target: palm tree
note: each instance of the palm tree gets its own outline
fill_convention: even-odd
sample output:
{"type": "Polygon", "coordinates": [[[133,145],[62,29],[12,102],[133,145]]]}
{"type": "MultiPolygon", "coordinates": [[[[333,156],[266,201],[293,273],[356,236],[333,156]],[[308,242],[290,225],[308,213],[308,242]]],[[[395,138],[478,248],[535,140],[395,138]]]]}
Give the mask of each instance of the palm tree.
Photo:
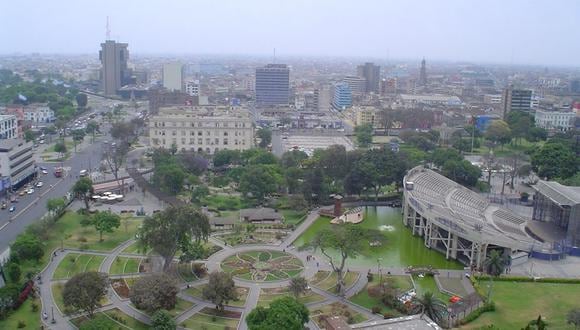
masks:
{"type": "Polygon", "coordinates": [[[506,258],[497,250],[492,250],[487,257],[484,263],[486,268],[487,273],[493,276],[498,276],[503,273],[506,265],[506,258]]]}
{"type": "Polygon", "coordinates": [[[542,318],[540,314],[537,319],[530,321],[528,324],[523,330],[546,330],[547,328],[547,324],[542,318]]]}
{"type": "Polygon", "coordinates": [[[426,315],[438,324],[443,318],[447,310],[445,303],[438,298],[434,296],[432,292],[427,291],[420,297],[413,297],[411,304],[412,304],[411,311],[414,313],[420,313],[426,315]]]}

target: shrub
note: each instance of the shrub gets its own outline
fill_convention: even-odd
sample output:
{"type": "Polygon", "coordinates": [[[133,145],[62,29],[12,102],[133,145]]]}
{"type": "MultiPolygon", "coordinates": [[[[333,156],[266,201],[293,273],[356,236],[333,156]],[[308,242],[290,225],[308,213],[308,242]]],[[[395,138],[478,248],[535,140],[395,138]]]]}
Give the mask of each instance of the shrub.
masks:
{"type": "Polygon", "coordinates": [[[264,262],[269,260],[270,259],[270,255],[267,253],[260,253],[259,256],[259,261],[260,261],[264,262]]]}
{"type": "Polygon", "coordinates": [[[84,236],[80,236],[77,240],[80,242],[87,242],[87,240],[84,236]]]}
{"type": "Polygon", "coordinates": [[[371,310],[373,314],[379,314],[381,311],[381,307],[377,306],[373,306],[371,310]]]}
{"type": "Polygon", "coordinates": [[[17,263],[13,262],[9,262],[5,267],[6,272],[12,283],[17,283],[20,281],[21,275],[21,269],[19,265],[17,263]]]}
{"type": "MultiPolygon", "coordinates": [[[[502,276],[498,277],[494,277],[492,281],[498,281],[521,282],[532,282],[544,283],[567,284],[580,284],[580,278],[536,278],[520,276],[502,276]]],[[[476,276],[476,279],[480,281],[488,281],[492,278],[488,275],[476,276]]]]}
{"type": "Polygon", "coordinates": [[[369,272],[368,274],[367,272],[367,278],[368,282],[372,282],[373,280],[374,275],[373,274],[369,272]]]}
{"type": "Polygon", "coordinates": [[[494,301],[489,303],[485,303],[482,307],[476,309],[460,321],[460,324],[463,325],[467,324],[475,320],[481,315],[486,312],[490,312],[495,311],[495,305],[494,301]]]}
{"type": "Polygon", "coordinates": [[[36,237],[29,234],[22,234],[17,237],[15,242],[11,246],[11,259],[14,255],[19,260],[33,260],[38,261],[44,254],[44,247],[40,239],[36,237]]]}
{"type": "Polygon", "coordinates": [[[38,304],[34,303],[32,303],[31,306],[31,311],[33,312],[37,312],[39,308],[38,304]]]}
{"type": "Polygon", "coordinates": [[[26,323],[24,321],[20,320],[17,323],[17,328],[24,328],[26,327],[26,323]]]}
{"type": "Polygon", "coordinates": [[[384,314],[383,312],[383,317],[384,319],[388,319],[396,317],[396,315],[393,315],[395,314],[389,312],[385,312],[384,314]]]}

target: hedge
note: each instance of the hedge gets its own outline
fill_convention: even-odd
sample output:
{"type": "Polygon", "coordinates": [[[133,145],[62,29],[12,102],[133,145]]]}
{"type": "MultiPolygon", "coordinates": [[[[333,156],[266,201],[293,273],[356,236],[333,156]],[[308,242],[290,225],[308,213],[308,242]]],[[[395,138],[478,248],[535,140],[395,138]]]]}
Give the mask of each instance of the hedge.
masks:
{"type": "Polygon", "coordinates": [[[524,282],[552,283],[569,284],[580,284],[580,278],[534,278],[521,276],[497,277],[493,277],[486,275],[476,276],[476,279],[480,281],[487,281],[491,280],[495,281],[524,282]]]}
{"type": "Polygon", "coordinates": [[[489,302],[491,303],[486,303],[481,307],[473,311],[459,322],[461,323],[459,324],[463,325],[467,324],[475,320],[481,315],[486,312],[496,311],[495,310],[495,306],[494,302],[489,302]]]}

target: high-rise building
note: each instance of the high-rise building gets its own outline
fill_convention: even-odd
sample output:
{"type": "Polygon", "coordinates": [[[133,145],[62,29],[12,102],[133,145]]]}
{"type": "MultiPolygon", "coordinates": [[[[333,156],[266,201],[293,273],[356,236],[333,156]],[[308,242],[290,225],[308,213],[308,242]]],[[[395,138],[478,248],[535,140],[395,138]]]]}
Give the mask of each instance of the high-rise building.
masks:
{"type": "Polygon", "coordinates": [[[335,84],[334,92],[333,105],[334,109],[342,110],[347,108],[352,105],[352,93],[350,87],[347,83],[344,82],[335,84]]]}
{"type": "Polygon", "coordinates": [[[427,84],[427,79],[426,64],[426,60],[423,58],[421,62],[421,65],[419,79],[419,85],[422,86],[426,86],[427,84]]]}
{"type": "Polygon", "coordinates": [[[199,96],[200,87],[200,83],[199,80],[194,80],[186,82],[185,87],[185,91],[188,95],[193,96],[199,96]]]}
{"type": "Polygon", "coordinates": [[[163,82],[163,87],[171,91],[183,91],[183,85],[184,67],[181,63],[177,62],[167,63],[163,64],[162,74],[163,82]]]}
{"type": "Polygon", "coordinates": [[[130,82],[131,78],[131,71],[128,67],[128,61],[129,55],[127,43],[118,43],[112,40],[106,40],[106,42],[101,44],[101,49],[99,53],[99,56],[102,66],[100,77],[102,89],[105,95],[115,95],[120,88],[130,82]]]}
{"type": "Polygon", "coordinates": [[[580,94],[580,79],[574,79],[570,81],[570,91],[575,94],[580,94]]]}
{"type": "Polygon", "coordinates": [[[352,93],[364,93],[366,90],[366,79],[356,76],[346,76],[342,81],[348,84],[350,88],[352,93]]]}
{"type": "Polygon", "coordinates": [[[0,139],[14,139],[18,138],[18,126],[17,119],[15,115],[0,115],[0,139]]]}
{"type": "Polygon", "coordinates": [[[289,78],[290,69],[284,64],[269,64],[264,67],[256,69],[255,86],[256,100],[256,104],[261,105],[289,105],[289,95],[290,91],[289,78]]]}
{"type": "Polygon", "coordinates": [[[365,88],[365,92],[374,92],[379,93],[380,71],[380,66],[375,65],[372,63],[368,62],[363,65],[358,65],[357,70],[358,76],[363,77],[366,81],[365,88]]]}
{"type": "Polygon", "coordinates": [[[508,113],[512,111],[519,111],[528,112],[531,110],[532,98],[532,90],[515,89],[510,84],[504,91],[502,96],[503,116],[504,119],[508,113]]]}

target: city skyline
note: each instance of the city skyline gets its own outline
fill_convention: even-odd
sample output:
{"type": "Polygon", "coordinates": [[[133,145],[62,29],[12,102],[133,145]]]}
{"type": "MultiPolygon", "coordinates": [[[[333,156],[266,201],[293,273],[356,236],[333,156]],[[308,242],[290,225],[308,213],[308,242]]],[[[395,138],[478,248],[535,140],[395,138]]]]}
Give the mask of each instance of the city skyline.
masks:
{"type": "Polygon", "coordinates": [[[85,54],[97,52],[99,44],[105,40],[106,18],[110,19],[111,39],[129,43],[132,54],[218,54],[271,56],[274,48],[281,57],[306,55],[311,56],[356,57],[395,59],[426,58],[430,61],[465,61],[485,63],[578,66],[575,54],[580,51],[580,45],[572,41],[580,39],[580,30],[574,16],[580,9],[580,3],[569,1],[546,3],[538,1],[490,1],[483,3],[410,1],[406,3],[369,1],[358,2],[296,1],[289,3],[258,1],[223,1],[217,5],[206,0],[193,3],[175,0],[168,3],[152,2],[143,7],[133,0],[119,4],[112,1],[79,4],[68,0],[59,1],[57,5],[29,0],[5,4],[0,19],[8,26],[19,26],[19,33],[13,33],[13,29],[1,29],[0,37],[4,42],[0,54],[27,53],[60,54],[85,54]],[[27,12],[27,21],[39,23],[22,25],[19,12],[27,12]],[[159,24],[141,24],[150,21],[159,24]]]}

